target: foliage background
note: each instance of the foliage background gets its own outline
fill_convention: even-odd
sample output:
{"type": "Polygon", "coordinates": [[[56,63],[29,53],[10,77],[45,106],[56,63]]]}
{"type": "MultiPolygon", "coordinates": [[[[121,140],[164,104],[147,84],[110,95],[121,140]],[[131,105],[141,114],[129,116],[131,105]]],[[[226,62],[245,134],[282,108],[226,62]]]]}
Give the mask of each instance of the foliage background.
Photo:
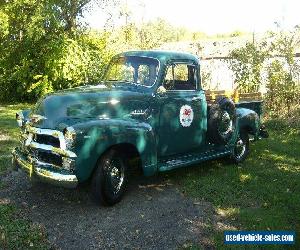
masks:
{"type": "MultiPolygon", "coordinates": [[[[100,5],[106,8],[110,7],[121,8],[117,1],[96,0],[92,1],[88,0],[71,1],[65,0],[12,0],[0,2],[0,101],[33,102],[46,93],[61,89],[73,87],[87,83],[91,84],[99,82],[107,64],[112,55],[130,48],[145,49],[155,48],[165,42],[172,41],[186,35],[185,30],[181,29],[177,30],[161,19],[138,26],[130,21],[127,17],[125,25],[116,29],[109,27],[100,32],[92,31],[87,27],[82,18],[83,11],[92,7],[91,3],[100,5]]],[[[120,12],[120,16],[129,14],[120,12]]]]}
{"type": "MultiPolygon", "coordinates": [[[[34,102],[41,96],[53,91],[77,86],[85,84],[95,84],[99,82],[105,70],[105,66],[114,54],[131,49],[155,49],[166,43],[185,41],[194,42],[209,38],[203,33],[190,31],[185,28],[174,27],[162,19],[138,24],[131,20],[131,12],[117,0],[112,1],[102,0],[80,0],[76,1],[60,0],[8,0],[0,2],[0,102],[34,102]],[[124,21],[123,25],[116,27],[108,20],[102,31],[93,31],[84,23],[83,12],[93,8],[96,4],[109,11],[114,8],[114,13],[120,12],[118,18],[124,21]]],[[[300,93],[299,80],[300,69],[299,61],[295,60],[296,48],[300,47],[300,32],[299,26],[290,31],[284,31],[277,24],[277,30],[266,34],[264,38],[256,41],[249,41],[245,44],[231,50],[227,56],[228,67],[232,70],[235,82],[235,87],[241,92],[252,92],[259,91],[263,85],[267,90],[266,101],[269,114],[273,116],[294,114],[299,107],[299,97],[300,93]]],[[[203,84],[208,88],[211,83],[211,73],[202,68],[203,84]]],[[[228,34],[216,35],[216,39],[241,36],[245,33],[237,31],[228,34]]],[[[197,42],[199,52],[204,48],[197,42]]]]}

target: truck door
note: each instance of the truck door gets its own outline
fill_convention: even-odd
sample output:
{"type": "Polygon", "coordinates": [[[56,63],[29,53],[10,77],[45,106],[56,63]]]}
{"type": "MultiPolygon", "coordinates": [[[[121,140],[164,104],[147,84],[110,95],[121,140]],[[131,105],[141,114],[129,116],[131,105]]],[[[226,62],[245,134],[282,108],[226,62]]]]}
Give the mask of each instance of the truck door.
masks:
{"type": "Polygon", "coordinates": [[[207,110],[204,90],[199,90],[199,66],[184,62],[173,62],[167,66],[165,76],[162,85],[166,91],[164,93],[158,94],[158,100],[160,108],[159,128],[158,137],[158,156],[167,156],[181,153],[185,153],[200,147],[204,143],[207,127],[207,110]]]}

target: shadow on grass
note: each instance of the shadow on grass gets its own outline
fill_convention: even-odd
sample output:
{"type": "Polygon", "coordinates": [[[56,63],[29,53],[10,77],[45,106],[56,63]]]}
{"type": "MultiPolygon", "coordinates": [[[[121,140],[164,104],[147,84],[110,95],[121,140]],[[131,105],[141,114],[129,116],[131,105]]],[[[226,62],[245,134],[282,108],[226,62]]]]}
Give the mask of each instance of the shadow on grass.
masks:
{"type": "MultiPolygon", "coordinates": [[[[243,163],[239,165],[225,164],[224,160],[209,162],[200,165],[174,171],[168,174],[174,182],[178,183],[182,190],[187,194],[195,198],[211,202],[214,206],[216,213],[223,222],[215,227],[216,234],[215,239],[217,249],[263,249],[259,246],[245,246],[230,247],[223,244],[223,231],[228,229],[245,230],[287,230],[296,231],[298,236],[300,232],[300,150],[300,137],[292,131],[286,130],[279,131],[275,130],[271,130],[269,139],[258,141],[250,145],[251,151],[248,159],[243,163]]],[[[284,249],[300,249],[299,241],[293,246],[284,246],[284,249]]],[[[268,249],[282,249],[282,246],[278,245],[270,246],[269,244],[268,249]]]]}

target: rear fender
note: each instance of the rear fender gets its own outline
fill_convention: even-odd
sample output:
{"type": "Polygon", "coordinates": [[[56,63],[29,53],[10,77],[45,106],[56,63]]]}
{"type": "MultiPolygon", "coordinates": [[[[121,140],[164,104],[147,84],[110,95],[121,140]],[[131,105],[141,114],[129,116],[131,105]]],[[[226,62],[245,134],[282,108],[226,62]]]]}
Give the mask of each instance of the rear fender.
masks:
{"type": "Polygon", "coordinates": [[[258,114],[254,111],[249,109],[243,108],[238,108],[237,107],[236,112],[238,118],[238,122],[239,130],[243,129],[245,130],[256,138],[258,137],[260,125],[260,119],[258,114]]]}

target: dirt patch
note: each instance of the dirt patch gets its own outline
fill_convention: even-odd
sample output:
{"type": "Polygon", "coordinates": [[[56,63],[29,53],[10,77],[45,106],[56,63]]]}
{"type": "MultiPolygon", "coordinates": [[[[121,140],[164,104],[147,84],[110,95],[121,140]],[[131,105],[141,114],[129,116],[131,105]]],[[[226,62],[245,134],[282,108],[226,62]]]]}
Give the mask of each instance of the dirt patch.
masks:
{"type": "Polygon", "coordinates": [[[132,180],[127,193],[123,200],[113,207],[100,207],[91,200],[88,187],[81,187],[74,190],[69,190],[38,183],[31,183],[22,171],[13,171],[1,179],[5,186],[0,191],[0,199],[12,202],[22,208],[22,213],[34,222],[45,226],[49,240],[55,249],[155,249],[176,249],[191,245],[199,245],[206,249],[214,249],[213,244],[210,239],[211,233],[211,228],[215,216],[211,205],[204,202],[196,202],[182,195],[171,181],[165,176],[157,176],[152,178],[136,177],[132,180]]]}

